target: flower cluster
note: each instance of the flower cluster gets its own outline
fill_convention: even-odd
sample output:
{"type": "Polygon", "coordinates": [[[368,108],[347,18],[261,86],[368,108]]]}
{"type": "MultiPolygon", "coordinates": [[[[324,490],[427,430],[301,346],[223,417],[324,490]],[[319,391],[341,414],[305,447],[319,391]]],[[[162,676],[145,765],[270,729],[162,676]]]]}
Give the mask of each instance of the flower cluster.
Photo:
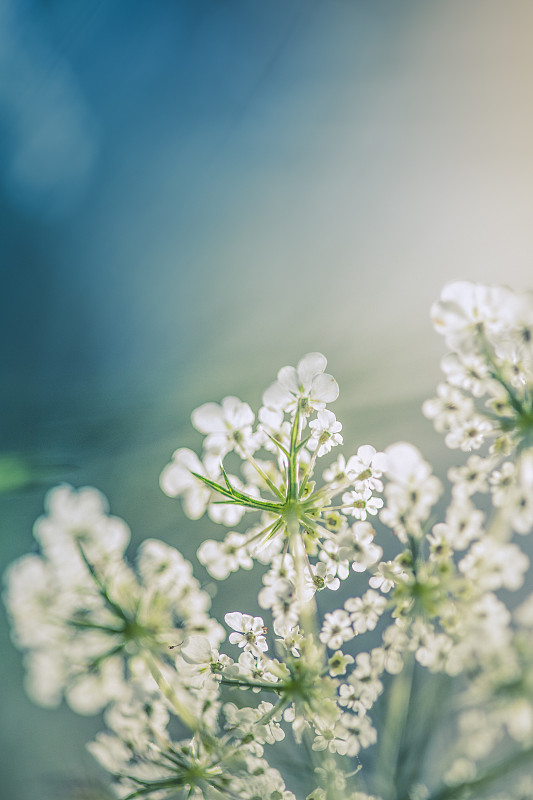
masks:
{"type": "Polygon", "coordinates": [[[244,532],[230,531],[222,542],[205,540],[197,555],[213,577],[221,580],[239,568],[250,569],[257,559],[269,567],[259,599],[262,608],[271,610],[277,623],[289,626],[297,624],[300,611],[297,603],[311,598],[316,591],[325,588],[334,590],[348,577],[350,563],[355,571],[363,570],[378,560],[383,550],[373,543],[374,532],[367,520],[368,515],[375,516],[384,503],[380,496],[385,457],[369,445],[360,446],[347,460],[342,455],[323,472],[323,482],[318,484],[315,477],[318,460],[342,443],[341,424],[326,406],[337,398],[339,391],[335,379],[325,372],[327,362],[323,354],[311,353],[302,358],[296,367],[283,367],[276,380],[265,392],[255,428],[255,415],[249,406],[234,397],[226,397],[221,404],[207,403],[192,413],[192,423],[205,436],[202,461],[190,450],[178,449],[161,476],[161,486],[168,495],[183,498],[185,513],[196,519],[207,509],[212,519],[229,527],[238,524],[245,514],[255,512],[256,518],[244,532]],[[228,474],[223,461],[232,452],[241,459],[241,476],[228,474]],[[303,562],[298,579],[296,564],[298,558],[303,562]],[[301,583],[301,592],[296,590],[297,578],[301,583]]]}
{"type": "Polygon", "coordinates": [[[508,523],[517,533],[527,533],[533,525],[533,359],[533,299],[530,293],[518,294],[505,287],[487,287],[465,282],[456,282],[445,287],[439,300],[432,308],[431,314],[436,330],[443,335],[450,351],[441,362],[446,379],[437,389],[437,397],[425,402],[423,408],[425,415],[433,420],[437,430],[446,434],[445,441],[448,446],[467,452],[480,449],[486,442],[490,443],[487,456],[470,456],[466,466],[451,473],[456,501],[467,500],[475,492],[491,492],[493,505],[502,509],[508,523]]]}
{"type": "Polygon", "coordinates": [[[76,491],[64,484],[47,495],[47,514],[36,521],[34,533],[42,552],[25,556],[14,563],[7,573],[6,601],[11,614],[14,640],[25,652],[28,691],[35,701],[46,706],[57,706],[63,693],[71,707],[79,713],[95,713],[128,690],[131,673],[147,653],[157,654],[166,649],[170,643],[182,641],[191,634],[203,634],[216,644],[224,638],[224,630],[207,614],[212,600],[193,577],[191,566],[177,550],[158,540],[145,540],[139,550],[136,573],[125,561],[123,556],[131,534],[122,519],[108,515],[105,497],[90,487],[76,491]]]}
{"type": "Polygon", "coordinates": [[[442,360],[446,380],[423,408],[450,447],[470,454],[449,470],[450,501],[442,518],[437,514],[444,487],[416,447],[401,441],[380,452],[367,443],[339,456],[342,426],[328,406],[340,393],[321,353],[309,353],[294,367],[282,367],[257,413],[233,395],[201,406],[192,413],[193,427],[205,436],[201,455],[178,448],[159,479],[165,494],[181,498],[186,515],[197,520],[205,513],[228,529],[222,539],[202,542],[197,556],[212,577],[221,581],[238,570],[263,565],[256,613],[225,608],[224,627],[209,615],[210,599],[192,575],[192,567],[173,547],[152,539],[142,543],[134,571],[124,558],[130,532],[122,521],[108,515],[104,499],[96,490],[58,487],[47,496],[47,512],[34,526],[41,553],[23,557],[8,570],[6,596],[16,644],[25,651],[28,689],[35,702],[53,706],[64,695],[74,710],[85,714],[103,709],[107,728],[88,747],[111,775],[119,798],[233,800],[449,800],[465,795],[520,800],[533,796],[532,779],[520,775],[533,758],[533,594],[511,613],[507,594],[522,588],[530,561],[512,537],[533,528],[533,367],[531,363],[533,298],[503,289],[460,282],[446,286],[431,315],[452,352],[442,360]],[[268,760],[277,744],[301,750],[306,765],[293,785],[268,760]],[[425,758],[445,696],[449,716],[438,737],[438,756],[425,758]],[[517,776],[501,789],[501,777],[517,776]]]}

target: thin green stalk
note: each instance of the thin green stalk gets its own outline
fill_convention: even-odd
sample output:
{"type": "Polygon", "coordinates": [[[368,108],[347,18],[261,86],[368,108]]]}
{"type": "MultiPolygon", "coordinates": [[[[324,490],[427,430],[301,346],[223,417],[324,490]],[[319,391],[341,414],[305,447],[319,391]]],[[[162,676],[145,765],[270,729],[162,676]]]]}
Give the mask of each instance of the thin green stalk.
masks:
{"type": "Polygon", "coordinates": [[[126,623],[130,622],[121,606],[116,603],[110,598],[104,583],[96,571],[94,566],[87,557],[80,542],[78,540],[77,543],[78,549],[82,558],[102,597],[111,610],[121,619],[126,623]]]}
{"type": "Polygon", "coordinates": [[[252,455],[243,450],[241,451],[246,459],[256,470],[271,490],[280,500],[284,501],[285,499],[284,495],[279,490],[260,466],[252,455]]]}
{"type": "Polygon", "coordinates": [[[297,449],[300,432],[300,401],[298,401],[291,431],[290,452],[288,466],[288,478],[287,482],[288,486],[287,497],[287,501],[295,501],[298,497],[297,453],[297,449]]]}
{"type": "Polygon", "coordinates": [[[199,726],[198,722],[190,710],[185,699],[180,699],[176,691],[167,680],[160,669],[156,661],[148,651],[144,651],[143,655],[145,663],[161,692],[171,705],[177,715],[191,731],[195,731],[199,730],[199,726]]]}
{"type": "Polygon", "coordinates": [[[452,800],[474,790],[483,788],[489,785],[493,782],[507,775],[533,758],[533,747],[520,751],[509,758],[501,761],[493,767],[488,769],[481,775],[469,781],[453,786],[444,786],[428,798],[428,800],[452,800]]]}
{"type": "Polygon", "coordinates": [[[305,490],[307,483],[313,472],[317,457],[319,449],[322,443],[319,439],[303,478],[299,490],[298,497],[301,498],[305,490]]]}
{"type": "Polygon", "coordinates": [[[212,490],[228,498],[229,502],[237,501],[238,504],[261,511],[265,510],[279,513],[282,508],[281,504],[266,501],[260,498],[255,498],[237,490],[233,486],[231,489],[227,489],[213,481],[195,472],[190,473],[202,482],[212,490]]]}
{"type": "Polygon", "coordinates": [[[390,690],[385,722],[382,733],[377,765],[377,774],[380,781],[380,792],[386,800],[392,800],[398,796],[398,780],[400,769],[400,756],[410,707],[414,670],[414,658],[412,654],[401,672],[395,677],[390,690]]]}
{"type": "Polygon", "coordinates": [[[231,686],[236,686],[248,688],[258,688],[279,693],[281,686],[278,684],[274,684],[270,682],[264,682],[252,680],[243,680],[221,677],[220,683],[231,686]]]}
{"type": "Polygon", "coordinates": [[[273,708],[266,712],[256,721],[255,725],[264,725],[268,723],[276,714],[284,709],[288,703],[287,699],[285,697],[281,697],[273,707],[273,708]]]}

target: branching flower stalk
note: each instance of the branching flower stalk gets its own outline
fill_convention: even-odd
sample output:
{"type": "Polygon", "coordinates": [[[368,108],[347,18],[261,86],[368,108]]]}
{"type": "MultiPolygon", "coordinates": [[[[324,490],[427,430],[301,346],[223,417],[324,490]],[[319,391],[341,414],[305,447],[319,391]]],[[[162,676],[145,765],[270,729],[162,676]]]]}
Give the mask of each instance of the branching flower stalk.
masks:
{"type": "Polygon", "coordinates": [[[39,551],[18,559],[7,571],[5,596],[15,644],[24,651],[27,692],[36,703],[53,708],[64,698],[78,714],[104,713],[106,728],[87,747],[111,776],[118,798],[222,800],[451,800],[465,796],[498,800],[525,800],[533,797],[533,594],[514,609],[508,598],[523,586],[530,560],[515,540],[533,529],[533,299],[508,289],[458,282],[446,286],[430,314],[450,351],[441,362],[446,379],[422,408],[450,447],[468,455],[449,470],[450,501],[440,521],[433,509],[444,488],[416,447],[401,441],[380,452],[367,443],[319,469],[322,459],[342,444],[342,426],[328,406],[340,393],[321,353],[309,353],[294,367],[282,367],[257,413],[233,395],[198,407],[191,422],[205,438],[201,458],[190,449],[178,448],[159,479],[164,493],[181,499],[186,515],[195,521],[205,513],[228,529],[222,541],[204,540],[197,558],[216,581],[259,563],[264,568],[255,611],[224,610],[225,628],[210,614],[211,599],[193,576],[192,567],[175,548],[153,538],[142,543],[133,567],[124,558],[130,532],[123,521],[109,515],[105,499],[95,489],[58,486],[46,496],[46,511],[33,528],[39,551]],[[334,598],[343,586],[342,601],[316,603],[317,592],[334,598]],[[479,493],[491,499],[482,508],[474,501],[479,493]]]}

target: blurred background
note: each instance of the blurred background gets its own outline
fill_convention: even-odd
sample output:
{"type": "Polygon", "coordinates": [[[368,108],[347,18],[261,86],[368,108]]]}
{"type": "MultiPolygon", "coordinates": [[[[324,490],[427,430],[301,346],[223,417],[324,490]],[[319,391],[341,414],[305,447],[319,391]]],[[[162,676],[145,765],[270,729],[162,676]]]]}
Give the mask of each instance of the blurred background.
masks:
{"type": "MultiPolygon", "coordinates": [[[[344,424],[346,448],[369,442],[380,448],[401,438],[415,442],[442,476],[453,459],[420,411],[421,402],[435,391],[443,345],[430,326],[428,311],[444,283],[458,278],[532,289],[533,237],[533,4],[523,0],[211,0],[0,0],[0,305],[2,390],[0,476],[0,568],[34,547],[31,530],[47,489],[59,481],[99,486],[109,497],[112,511],[129,521],[135,544],[150,535],[166,539],[192,558],[201,539],[223,533],[207,522],[192,522],[158,489],[158,475],[177,445],[198,447],[200,439],[188,422],[193,407],[235,393],[255,407],[279,368],[316,349],[325,353],[342,392],[333,410],[344,424]]],[[[34,707],[23,694],[21,656],[12,648],[3,611],[0,620],[2,659],[0,752],[3,796],[12,800],[79,798],[79,781],[97,786],[102,776],[83,747],[102,721],[34,707]]],[[[253,596],[250,576],[235,576],[220,587],[215,607],[222,614],[239,594],[253,596]]]]}

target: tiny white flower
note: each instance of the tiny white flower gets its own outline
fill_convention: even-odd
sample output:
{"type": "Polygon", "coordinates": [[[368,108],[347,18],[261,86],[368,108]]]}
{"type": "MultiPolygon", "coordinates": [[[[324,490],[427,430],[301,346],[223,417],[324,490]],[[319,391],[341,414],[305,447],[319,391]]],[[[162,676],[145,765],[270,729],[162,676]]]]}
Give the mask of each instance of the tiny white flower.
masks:
{"type": "Polygon", "coordinates": [[[353,656],[346,654],[339,650],[338,650],[328,659],[328,668],[329,672],[333,677],[345,674],[348,665],[354,662],[353,656]]]}
{"type": "Polygon", "coordinates": [[[357,454],[349,459],[346,465],[346,475],[358,491],[365,489],[369,489],[375,492],[381,492],[383,489],[383,485],[380,479],[387,466],[387,457],[385,453],[376,451],[374,447],[370,445],[362,445],[357,449],[357,454]]]}
{"type": "Polygon", "coordinates": [[[317,410],[325,409],[326,403],[332,402],[337,399],[339,392],[338,386],[333,377],[324,372],[327,364],[326,358],[321,353],[310,353],[303,357],[299,362],[296,368],[288,366],[283,368],[278,372],[277,381],[266,390],[263,396],[263,403],[266,407],[286,411],[293,411],[299,398],[307,400],[309,408],[317,410]]]}
{"type": "Polygon", "coordinates": [[[229,642],[247,650],[258,650],[265,652],[268,648],[266,640],[264,636],[265,629],[263,619],[239,612],[228,612],[224,617],[226,624],[235,631],[229,635],[229,642]]]}
{"type": "Polygon", "coordinates": [[[488,419],[478,414],[474,414],[469,418],[457,421],[454,426],[448,433],[445,438],[446,445],[452,449],[459,448],[464,452],[468,452],[474,449],[479,449],[487,436],[493,432],[493,425],[488,419]]]}
{"type": "Polygon", "coordinates": [[[325,614],[324,621],[321,632],[319,636],[320,641],[327,645],[330,649],[337,650],[345,642],[354,638],[354,632],[352,628],[349,615],[343,610],[338,610],[334,612],[325,614]]]}
{"type": "Polygon", "coordinates": [[[343,438],[340,432],[342,429],[342,424],[336,420],[334,413],[328,410],[319,410],[317,414],[317,418],[309,423],[309,427],[312,432],[311,436],[307,444],[308,448],[313,451],[317,448],[317,456],[320,457],[330,452],[332,447],[343,443],[343,438]]]}
{"type": "Polygon", "coordinates": [[[204,444],[205,450],[221,457],[232,450],[252,452],[257,448],[252,433],[252,427],[255,417],[249,405],[232,396],[228,396],[223,399],[221,404],[210,402],[198,407],[192,414],[192,423],[196,429],[207,436],[204,444]]]}
{"type": "Polygon", "coordinates": [[[368,514],[372,515],[376,515],[378,511],[383,505],[383,500],[373,496],[370,489],[366,488],[361,491],[353,491],[347,492],[342,495],[342,501],[346,512],[351,514],[355,518],[363,521],[366,520],[368,514]]]}
{"type": "Polygon", "coordinates": [[[379,618],[386,608],[387,599],[374,590],[370,589],[361,597],[349,598],[344,605],[345,610],[349,612],[351,620],[354,626],[354,631],[359,634],[371,630],[375,628],[379,618]]]}
{"type": "Polygon", "coordinates": [[[373,540],[375,532],[370,523],[364,521],[356,523],[339,537],[339,541],[340,549],[339,554],[341,558],[345,558],[351,562],[353,570],[357,572],[363,572],[370,566],[378,561],[381,557],[383,552],[381,547],[375,545],[373,540]]]}
{"type": "Polygon", "coordinates": [[[179,448],[173,453],[172,460],[164,469],[160,477],[160,486],[164,493],[171,497],[183,497],[184,510],[187,516],[192,519],[198,519],[204,514],[212,494],[210,489],[192,473],[213,479],[214,475],[208,473],[205,466],[194,452],[186,448],[179,448]]]}

